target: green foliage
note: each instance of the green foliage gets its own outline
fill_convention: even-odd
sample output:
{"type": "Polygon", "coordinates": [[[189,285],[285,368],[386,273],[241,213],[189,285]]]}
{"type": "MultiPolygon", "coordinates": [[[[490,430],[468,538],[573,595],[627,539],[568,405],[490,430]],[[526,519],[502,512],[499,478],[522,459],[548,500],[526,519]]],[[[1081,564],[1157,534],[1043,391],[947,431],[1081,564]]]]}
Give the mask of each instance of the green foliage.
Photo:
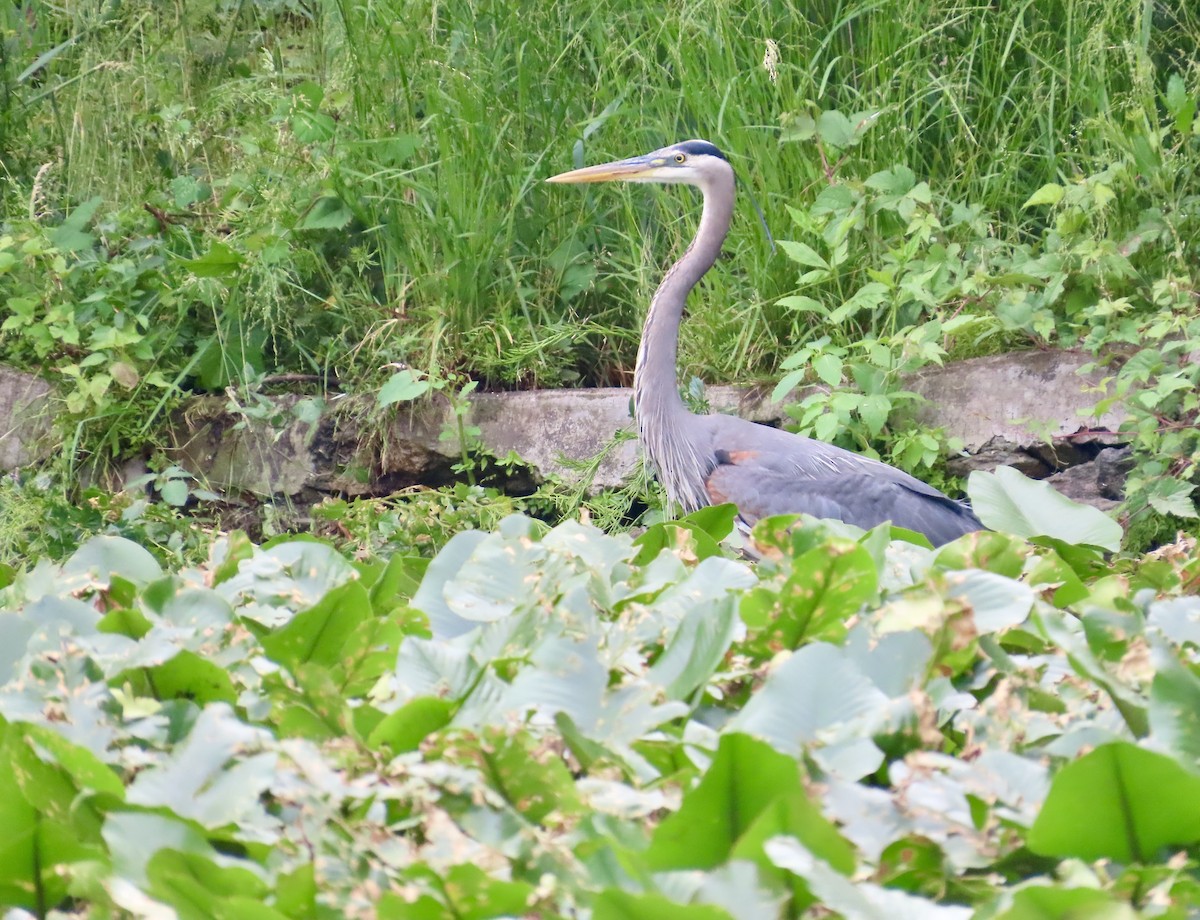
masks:
{"type": "MultiPolygon", "coordinates": [[[[691,7],[645,7],[618,0],[512,10],[491,0],[276,3],[56,6],[34,0],[0,11],[0,147],[5,165],[5,255],[27,269],[12,296],[0,357],[38,367],[37,353],[59,352],[81,448],[102,451],[138,447],[180,382],[218,390],[249,375],[334,372],[352,388],[375,388],[380,367],[398,362],[438,375],[455,370],[492,385],[627,381],[641,310],[667,252],[687,238],[693,222],[660,219],[683,206],[677,192],[654,207],[643,189],[578,198],[558,196],[537,181],[557,168],[703,134],[723,146],[777,228],[796,218],[802,237],[781,247],[809,273],[799,290],[791,260],[771,259],[748,208],[739,213],[728,247],[736,268],[714,272],[684,331],[683,356],[691,371],[722,380],[773,374],[788,352],[829,335],[832,347],[867,348],[873,377],[857,402],[842,397],[830,411],[851,424],[850,442],[879,444],[883,411],[902,405],[892,373],[911,360],[900,340],[932,319],[918,344],[968,354],[1089,322],[1089,301],[1123,313],[1119,280],[1189,290],[1190,174],[1196,166],[1196,20],[1183,10],[1131,0],[1003,7],[891,0],[850,9],[839,3],[728,3],[701,15],[691,7]],[[1170,273],[1151,264],[1173,245],[1170,273]],[[1142,275],[1121,275],[1121,255],[1142,275]],[[83,303],[103,288],[104,305],[83,303]]],[[[896,451],[909,467],[929,464],[935,448],[918,439],[896,451]]]]}
{"type": "Polygon", "coordinates": [[[1116,742],[1104,745],[1061,770],[1055,778],[1043,808],[1030,831],[1029,846],[1036,853],[1055,856],[1072,856],[1088,859],[1111,858],[1123,863],[1151,863],[1161,850],[1200,839],[1200,779],[1173,758],[1123,742],[1116,742]]]}
{"type": "Polygon", "coordinates": [[[0,326],[0,346],[7,361],[37,368],[58,381],[63,423],[78,442],[85,442],[90,450],[115,452],[129,444],[149,442],[152,425],[176,402],[178,376],[186,361],[185,350],[195,346],[199,328],[189,313],[189,294],[166,268],[170,253],[162,240],[147,232],[145,214],[119,213],[93,227],[93,218],[101,199],[94,198],[73,211],[62,224],[50,229],[33,222],[7,225],[0,239],[0,276],[4,283],[6,314],[0,326]]]}
{"type": "MultiPolygon", "coordinates": [[[[1106,128],[1093,154],[1074,161],[1079,173],[1044,184],[1019,205],[1019,211],[1048,215],[1020,232],[995,233],[1012,215],[990,213],[975,202],[939,194],[906,164],[858,177],[846,157],[826,169],[826,185],[807,209],[788,208],[803,241],[780,241],[781,249],[799,267],[799,292],[778,301],[809,328],[807,344],[784,361],[776,399],[812,377],[817,387],[790,409],[803,433],[868,451],[895,439],[889,457],[909,470],[933,462],[942,451],[930,433],[886,429],[889,418],[913,399],[895,385],[897,374],[942,360],[947,353],[974,354],[1024,341],[1088,348],[1114,369],[1096,415],[1119,403],[1129,414],[1123,429],[1134,444],[1138,467],[1130,478],[1128,510],[1135,516],[1150,511],[1180,519],[1196,520],[1195,492],[1200,444],[1200,325],[1195,240],[1200,234],[1200,197],[1185,178],[1200,168],[1200,124],[1194,117],[1198,72],[1169,75],[1163,97],[1156,94],[1149,64],[1143,60],[1134,67],[1142,88],[1130,96],[1126,121],[1106,128]]],[[[813,143],[825,158],[826,147],[850,148],[866,137],[874,122],[827,111],[788,137],[813,143]],[[859,124],[852,138],[845,134],[850,123],[859,124]]]]}
{"type": "Polygon", "coordinates": [[[972,473],[968,483],[973,510],[989,528],[1028,538],[1047,537],[1064,542],[1100,547],[1111,552],[1120,551],[1122,530],[1119,524],[1098,509],[1072,501],[1056,491],[1050,484],[1029,479],[1011,467],[1001,466],[993,473],[978,471],[972,473]]]}
{"type": "Polygon", "coordinates": [[[510,514],[525,510],[525,501],[508,497],[495,489],[461,483],[440,489],[412,488],[382,499],[328,499],[313,508],[314,532],[330,539],[339,547],[362,558],[379,557],[386,558],[394,554],[434,555],[459,531],[474,529],[491,530],[510,514]]]}
{"type": "Polygon", "coordinates": [[[79,489],[67,486],[62,471],[0,477],[0,570],[5,566],[20,567],[30,559],[61,560],[71,555],[85,539],[102,534],[122,536],[150,549],[163,563],[182,565],[205,558],[212,535],[220,528],[206,501],[214,496],[202,489],[195,489],[183,471],[174,466],[156,474],[148,474],[131,482],[126,490],[115,492],[94,485],[79,489]],[[200,504],[185,511],[180,507],[191,498],[200,498],[200,504]]]}
{"type": "MultiPolygon", "coordinates": [[[[458,445],[460,458],[453,468],[455,472],[465,477],[470,486],[476,486],[476,472],[485,473],[488,462],[479,442],[480,431],[478,427],[466,423],[471,408],[468,398],[477,388],[478,383],[455,373],[442,375],[422,374],[402,366],[383,385],[378,392],[376,401],[378,408],[383,409],[398,403],[412,402],[428,394],[442,394],[449,404],[451,420],[447,422],[439,436],[442,441],[452,441],[458,445]]],[[[513,462],[519,462],[519,458],[513,458],[513,462]]],[[[506,460],[499,465],[508,465],[506,460]]]]}
{"type": "Polygon", "coordinates": [[[1200,557],[1194,540],[1142,559],[1106,565],[1097,550],[1054,540],[1038,546],[998,533],[971,534],[937,551],[890,539],[883,529],[852,539],[816,524],[764,521],[752,535],[764,558],[755,568],[726,556],[713,541],[731,529],[731,507],[652,527],[636,541],[570,521],[553,529],[520,516],[452,537],[432,561],[403,555],[354,562],[320,540],[288,538],[257,547],[237,535],[212,541],[198,566],[166,565],[124,537],[96,536],[63,561],[18,570],[0,591],[0,814],[0,897],[44,917],[55,909],[107,914],[172,910],[184,916],[324,917],[370,912],[382,917],[499,916],[803,917],[819,909],[850,917],[1015,917],[1075,910],[1091,915],[1184,917],[1200,891],[1200,816],[1196,786],[1200,557]]]}

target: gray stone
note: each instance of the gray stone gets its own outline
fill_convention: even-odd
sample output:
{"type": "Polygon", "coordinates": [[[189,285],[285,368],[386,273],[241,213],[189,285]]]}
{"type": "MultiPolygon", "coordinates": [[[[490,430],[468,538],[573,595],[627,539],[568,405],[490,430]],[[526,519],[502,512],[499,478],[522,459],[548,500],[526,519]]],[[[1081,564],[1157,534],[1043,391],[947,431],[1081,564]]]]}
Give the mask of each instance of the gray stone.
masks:
{"type": "Polygon", "coordinates": [[[991,472],[1001,465],[1013,467],[1026,476],[1035,479],[1043,479],[1052,472],[1053,468],[1025,449],[999,436],[990,440],[975,453],[951,458],[947,460],[947,470],[956,476],[965,477],[977,470],[991,472]]]}
{"type": "Polygon", "coordinates": [[[50,386],[41,378],[0,365],[0,471],[10,471],[30,464],[47,456],[54,448],[49,442],[51,433],[49,404],[50,386]]]}
{"type": "MultiPolygon", "coordinates": [[[[295,415],[298,396],[272,397],[274,423],[246,415],[240,421],[225,414],[223,398],[197,399],[182,416],[186,424],[175,435],[178,462],[190,470],[204,473],[211,485],[234,492],[295,495],[305,489],[354,495],[385,494],[408,485],[449,482],[460,451],[456,438],[441,435],[453,429],[453,411],[443,395],[400,407],[390,418],[375,411],[372,396],[334,399],[318,423],[302,422],[295,415]]],[[[929,400],[917,419],[944,427],[949,436],[960,438],[974,456],[951,459],[949,466],[958,475],[1007,464],[1040,479],[1057,467],[1089,458],[1109,433],[1088,429],[1080,408],[1092,400],[1083,388],[1097,381],[1075,374],[1084,358],[1061,352],[1033,352],[971,361],[922,372],[906,384],[929,400]]],[[[604,389],[472,394],[466,424],[479,430],[479,442],[495,456],[518,455],[537,480],[554,477],[577,482],[582,465],[606,448],[590,485],[591,492],[619,486],[632,472],[638,455],[631,414],[631,389],[604,389]]],[[[705,393],[711,410],[731,412],[769,425],[784,420],[783,405],[770,403],[767,390],[714,386],[705,393]]],[[[1116,427],[1120,416],[1112,413],[1100,422],[1116,427]]]]}
{"type": "MultiPolygon", "coordinates": [[[[480,429],[482,442],[493,453],[502,457],[513,452],[543,477],[558,476],[573,480],[580,474],[569,466],[570,461],[585,461],[594,456],[619,433],[632,431],[631,390],[619,388],[585,390],[530,391],[507,393],[486,393],[473,397],[469,422],[480,429]]],[[[597,489],[617,487],[633,468],[638,454],[636,440],[631,439],[615,444],[598,465],[592,486],[597,489]]]]}
{"type": "Polygon", "coordinates": [[[1097,455],[1095,462],[1097,470],[1097,480],[1100,493],[1104,498],[1116,501],[1123,500],[1125,495],[1125,481],[1134,464],[1132,448],[1127,446],[1119,448],[1106,448],[1097,455]]]}
{"type": "Polygon", "coordinates": [[[924,397],[927,402],[916,411],[916,420],[931,427],[943,427],[948,436],[960,438],[967,453],[974,454],[995,437],[1020,446],[1054,442],[1096,429],[1116,432],[1124,415],[1114,408],[1096,420],[1086,412],[1100,397],[1096,394],[1104,375],[1100,370],[1082,374],[1079,369],[1095,360],[1084,354],[1065,351],[1030,351],[965,360],[942,367],[924,368],[905,381],[906,387],[924,397]]]}
{"type": "Polygon", "coordinates": [[[196,397],[173,417],[170,433],[174,461],[204,481],[209,487],[229,492],[248,492],[262,496],[298,494],[315,474],[314,460],[310,450],[316,426],[300,420],[293,411],[300,398],[294,394],[270,398],[271,412],[237,416],[229,412],[224,397],[196,397]]]}
{"type": "MultiPolygon", "coordinates": [[[[477,394],[472,397],[469,423],[480,428],[482,442],[492,453],[502,457],[512,451],[544,478],[554,476],[574,480],[580,475],[576,464],[591,459],[621,433],[634,434],[631,388],[598,388],[592,389],[477,394]]],[[[723,386],[707,387],[705,397],[712,412],[727,412],[762,423],[777,425],[784,419],[783,405],[770,403],[767,390],[723,386]]],[[[639,452],[635,438],[622,439],[601,459],[591,484],[594,490],[618,487],[632,472],[639,452]]],[[[400,419],[401,438],[411,438],[410,422],[400,419]]],[[[458,443],[451,441],[448,446],[455,455],[458,443]]]]}
{"type": "Polygon", "coordinates": [[[1068,468],[1049,477],[1046,481],[1062,494],[1074,501],[1089,505],[1107,513],[1113,511],[1120,503],[1102,495],[1098,479],[1098,470],[1095,461],[1068,468]]]}
{"type": "MultiPolygon", "coordinates": [[[[197,397],[173,417],[169,433],[174,461],[230,495],[293,496],[321,494],[380,495],[414,484],[436,485],[452,480],[460,451],[455,438],[441,435],[454,427],[451,406],[442,395],[381,414],[376,408],[373,394],[325,400],[318,418],[302,410],[312,398],[293,395],[262,397],[231,414],[225,397],[197,397]]],[[[1089,459],[1114,442],[1120,414],[1114,410],[1098,421],[1085,417],[1100,376],[1077,374],[1087,357],[1067,352],[1029,352],[967,361],[920,372],[904,384],[927,399],[916,419],[962,440],[970,456],[949,460],[951,471],[962,474],[1007,463],[1036,478],[1089,459]]],[[[527,464],[534,482],[551,476],[577,481],[580,467],[608,446],[589,488],[593,491],[619,486],[632,472],[638,455],[631,415],[631,389],[609,389],[473,394],[466,424],[479,429],[483,448],[501,457],[514,452],[527,464]]],[[[0,469],[34,462],[53,448],[38,437],[48,432],[48,385],[38,378],[0,369],[0,469]]],[[[782,405],[769,402],[767,389],[712,386],[705,393],[712,411],[728,412],[775,426],[786,420],[782,405]]],[[[1124,462],[1114,460],[1101,485],[1108,502],[1119,496],[1124,462]]]]}
{"type": "Polygon", "coordinates": [[[303,398],[294,394],[259,398],[255,413],[238,417],[228,411],[226,398],[198,396],[173,418],[170,437],[174,462],[202,477],[207,486],[230,494],[249,493],[262,497],[299,495],[303,492],[340,493],[354,497],[387,494],[412,485],[437,485],[453,479],[452,466],[460,454],[456,441],[439,437],[453,418],[448,401],[440,396],[399,407],[390,423],[374,411],[374,397],[361,396],[325,401],[315,423],[306,412],[297,412],[303,398]]]}

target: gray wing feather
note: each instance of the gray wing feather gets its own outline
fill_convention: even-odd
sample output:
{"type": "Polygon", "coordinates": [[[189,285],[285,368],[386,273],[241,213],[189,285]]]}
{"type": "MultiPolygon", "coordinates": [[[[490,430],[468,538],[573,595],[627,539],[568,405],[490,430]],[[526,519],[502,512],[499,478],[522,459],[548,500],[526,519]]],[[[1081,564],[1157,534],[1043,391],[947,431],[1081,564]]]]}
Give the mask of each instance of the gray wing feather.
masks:
{"type": "Polygon", "coordinates": [[[901,470],[821,442],[728,416],[708,416],[712,423],[714,466],[706,481],[711,499],[733,501],[748,524],[772,514],[801,513],[844,521],[867,529],[888,520],[899,526],[925,534],[935,547],[967,533],[985,528],[969,508],[901,470]]]}

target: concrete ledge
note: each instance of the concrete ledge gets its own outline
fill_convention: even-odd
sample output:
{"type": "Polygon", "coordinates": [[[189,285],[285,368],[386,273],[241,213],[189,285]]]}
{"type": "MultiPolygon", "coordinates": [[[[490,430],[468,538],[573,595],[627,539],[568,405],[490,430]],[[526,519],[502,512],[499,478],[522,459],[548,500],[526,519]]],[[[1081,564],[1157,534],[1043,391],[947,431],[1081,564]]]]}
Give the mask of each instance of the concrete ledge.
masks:
{"type": "Polygon", "coordinates": [[[1063,439],[1084,429],[1117,431],[1124,414],[1115,408],[1096,421],[1086,411],[1102,398],[1101,382],[1106,373],[1095,371],[1081,375],[1080,368],[1097,360],[1083,353],[1056,350],[1020,352],[968,360],[941,367],[924,368],[905,381],[908,388],[928,400],[915,414],[920,424],[944,428],[948,435],[962,439],[966,453],[975,454],[994,439],[1023,447],[1063,439]]]}
{"type": "MultiPolygon", "coordinates": [[[[409,485],[439,485],[455,478],[451,468],[461,453],[455,439],[441,437],[454,424],[450,404],[441,396],[386,412],[377,412],[373,393],[327,399],[286,394],[259,398],[242,413],[230,413],[226,397],[198,396],[173,416],[168,433],[173,460],[214,487],[232,494],[318,499],[321,494],[384,495],[409,485]]],[[[970,457],[953,459],[959,472],[1009,463],[1040,477],[1090,461],[1113,437],[1122,417],[1115,409],[1097,421],[1088,417],[1085,410],[1096,401],[1101,373],[1079,374],[1089,356],[1060,351],[1019,353],[971,360],[921,371],[904,384],[927,400],[916,412],[916,420],[962,440],[970,457]]],[[[633,430],[630,388],[473,394],[467,424],[479,428],[481,445],[496,456],[519,455],[536,480],[554,476],[570,481],[580,476],[570,463],[587,461],[609,446],[590,485],[592,492],[621,485],[634,469],[639,450],[633,437],[612,445],[613,436],[633,430]]],[[[0,411],[8,407],[0,456],[8,469],[32,458],[22,423],[38,400],[46,400],[50,388],[36,378],[9,372],[0,378],[0,411]]],[[[769,403],[767,390],[713,385],[706,393],[711,409],[774,425],[784,421],[783,405],[769,403]]]]}
{"type": "Polygon", "coordinates": [[[22,467],[42,459],[50,453],[51,446],[45,442],[50,432],[50,385],[40,378],[0,365],[0,471],[8,471],[22,467]]]}

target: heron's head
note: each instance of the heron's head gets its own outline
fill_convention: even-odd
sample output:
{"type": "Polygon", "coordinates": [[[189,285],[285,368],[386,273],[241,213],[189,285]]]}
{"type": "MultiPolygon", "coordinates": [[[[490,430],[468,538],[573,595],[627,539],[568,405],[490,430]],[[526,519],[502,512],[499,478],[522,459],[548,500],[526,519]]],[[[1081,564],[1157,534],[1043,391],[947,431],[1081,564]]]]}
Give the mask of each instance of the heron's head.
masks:
{"type": "Polygon", "coordinates": [[[641,156],[569,171],[546,179],[550,183],[592,183],[613,181],[688,184],[704,188],[720,178],[732,183],[733,171],[724,154],[715,145],[703,140],[689,140],[666,147],[641,156]]]}

